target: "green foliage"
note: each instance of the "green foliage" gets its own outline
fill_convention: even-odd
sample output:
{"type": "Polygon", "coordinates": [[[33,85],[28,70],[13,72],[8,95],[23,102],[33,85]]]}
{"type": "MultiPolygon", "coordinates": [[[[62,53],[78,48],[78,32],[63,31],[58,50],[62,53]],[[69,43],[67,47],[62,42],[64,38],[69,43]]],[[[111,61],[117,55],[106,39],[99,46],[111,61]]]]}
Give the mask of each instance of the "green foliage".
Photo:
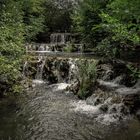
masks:
{"type": "Polygon", "coordinates": [[[89,47],[93,47],[97,46],[98,42],[100,42],[104,37],[106,35],[103,29],[101,31],[99,25],[102,21],[101,17],[100,16],[101,11],[105,8],[108,1],[109,0],[98,0],[100,1],[94,0],[84,0],[80,2],[79,6],[76,10],[72,16],[74,24],[74,26],[75,30],[79,32],[82,36],[83,40],[87,45],[89,47]]]}
{"type": "MultiPolygon", "coordinates": [[[[18,7],[18,2],[15,2],[12,0],[9,1],[7,0],[2,3],[4,4],[1,4],[0,13],[0,46],[1,55],[3,55],[7,57],[11,57],[14,59],[18,58],[18,56],[20,56],[22,52],[20,48],[19,50],[19,46],[23,43],[23,28],[22,19],[22,15],[19,5],[18,7]]],[[[11,59],[12,58],[8,59],[11,60],[11,59]]]]}
{"type": "Polygon", "coordinates": [[[63,48],[63,51],[68,53],[75,52],[79,49],[77,48],[76,47],[73,43],[68,43],[66,47],[63,48]]]}
{"type": "Polygon", "coordinates": [[[84,0],[82,1],[81,1],[75,12],[72,16],[74,24],[75,31],[79,31],[82,36],[83,40],[87,45],[86,44],[87,48],[88,46],[96,48],[96,51],[102,53],[102,55],[112,57],[119,57],[121,52],[129,50],[134,50],[140,43],[140,9],[140,1],[138,0],[134,1],[128,0],[98,0],[100,1],[94,0],[84,0]]]}
{"type": "Polygon", "coordinates": [[[47,28],[44,23],[45,19],[44,14],[45,14],[45,10],[44,3],[45,5],[45,0],[23,0],[22,3],[22,7],[24,15],[23,20],[24,18],[25,31],[25,35],[26,39],[28,42],[36,40],[37,34],[40,34],[38,33],[43,32],[44,29],[47,30],[47,28]]]}
{"type": "Polygon", "coordinates": [[[44,16],[45,14],[45,24],[48,28],[50,33],[51,32],[63,32],[68,31],[66,32],[70,31],[70,29],[72,21],[70,15],[73,9],[73,2],[68,0],[49,0],[45,2],[45,11],[44,16]]]}
{"type": "Polygon", "coordinates": [[[0,6],[0,49],[0,90],[1,94],[4,94],[6,92],[12,92],[14,87],[12,86],[17,85],[20,77],[20,67],[21,57],[23,53],[23,47],[22,49],[23,43],[23,36],[24,32],[23,27],[22,13],[23,15],[20,5],[20,3],[14,0],[3,0],[5,1],[1,1],[0,6]]]}
{"type": "Polygon", "coordinates": [[[139,22],[139,18],[138,13],[140,13],[138,9],[140,8],[138,5],[137,7],[138,2],[137,0],[134,2],[127,0],[122,1],[120,0],[115,0],[110,4],[108,4],[107,9],[106,11],[101,13],[100,16],[102,19],[102,23],[100,24],[101,28],[104,28],[107,33],[107,35],[105,39],[109,41],[107,46],[111,46],[112,48],[109,49],[109,51],[113,50],[114,47],[118,49],[119,51],[124,50],[122,51],[129,50],[134,50],[137,45],[139,45],[140,41],[140,37],[138,33],[139,33],[140,29],[139,22]]]}
{"type": "Polygon", "coordinates": [[[109,43],[111,42],[107,39],[102,40],[99,44],[98,42],[98,47],[95,49],[96,53],[100,55],[100,56],[107,57],[110,59],[112,58],[119,57],[120,53],[117,48],[117,47],[114,46],[109,43]]]}
{"type": "Polygon", "coordinates": [[[38,34],[43,31],[44,28],[46,27],[44,23],[45,20],[44,15],[45,15],[44,4],[46,0],[1,0],[0,3],[0,53],[0,88],[1,94],[4,94],[8,92],[20,92],[21,86],[20,88],[21,73],[21,69],[22,57],[24,53],[24,47],[23,45],[25,40],[29,42],[35,40],[38,34]]]}
{"type": "Polygon", "coordinates": [[[140,69],[137,67],[132,66],[134,65],[128,64],[127,67],[130,71],[130,77],[131,75],[134,79],[138,80],[136,79],[140,79],[140,69]]]}
{"type": "Polygon", "coordinates": [[[108,33],[110,33],[111,39],[113,41],[119,41],[120,45],[122,43],[128,42],[126,41],[128,40],[134,43],[135,44],[139,43],[140,39],[136,32],[129,30],[128,31],[128,26],[131,26],[131,23],[130,25],[121,23],[120,21],[115,18],[110,16],[110,15],[103,13],[102,12],[101,16],[104,22],[103,21],[102,25],[103,27],[101,28],[105,28],[108,33]],[[105,25],[104,23],[105,21],[106,23],[105,25]]]}
{"type": "Polygon", "coordinates": [[[79,70],[80,84],[80,88],[78,92],[78,96],[82,99],[84,99],[91,95],[95,87],[93,86],[95,86],[95,82],[97,77],[96,68],[97,62],[93,60],[81,60],[78,65],[79,66],[79,70]]]}

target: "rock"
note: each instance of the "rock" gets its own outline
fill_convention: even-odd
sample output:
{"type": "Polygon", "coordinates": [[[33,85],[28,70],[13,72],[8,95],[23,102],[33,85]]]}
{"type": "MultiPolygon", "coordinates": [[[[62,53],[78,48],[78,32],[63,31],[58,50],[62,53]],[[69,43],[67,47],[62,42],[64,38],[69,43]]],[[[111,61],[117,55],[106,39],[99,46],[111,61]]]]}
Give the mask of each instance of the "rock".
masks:
{"type": "Polygon", "coordinates": [[[108,105],[107,104],[103,104],[102,106],[101,104],[100,110],[104,112],[107,112],[108,110],[108,105]]]}
{"type": "Polygon", "coordinates": [[[131,96],[130,94],[126,96],[123,98],[123,103],[128,107],[129,107],[131,113],[133,113],[137,111],[140,107],[140,96],[138,95],[132,94],[131,96]]]}
{"type": "Polygon", "coordinates": [[[113,76],[113,70],[112,72],[113,67],[109,64],[101,64],[97,66],[97,68],[98,78],[104,80],[111,80],[113,76]]]}
{"type": "Polygon", "coordinates": [[[77,94],[79,90],[80,86],[80,81],[79,80],[76,80],[71,84],[72,85],[68,87],[67,90],[75,94],[77,94]]]}
{"type": "Polygon", "coordinates": [[[97,97],[94,102],[95,107],[96,106],[102,103],[102,99],[97,97]]]}

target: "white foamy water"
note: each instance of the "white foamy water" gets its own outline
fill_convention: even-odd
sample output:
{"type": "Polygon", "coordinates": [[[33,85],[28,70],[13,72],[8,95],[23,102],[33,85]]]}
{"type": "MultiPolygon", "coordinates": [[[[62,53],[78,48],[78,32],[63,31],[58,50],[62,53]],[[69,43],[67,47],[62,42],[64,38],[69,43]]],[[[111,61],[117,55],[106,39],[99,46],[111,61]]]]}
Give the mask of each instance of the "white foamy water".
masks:
{"type": "Polygon", "coordinates": [[[70,103],[73,108],[72,110],[76,112],[78,112],[86,114],[92,114],[96,115],[101,113],[99,109],[100,108],[100,104],[99,106],[95,106],[89,105],[85,102],[87,101],[79,101],[77,102],[72,102],[70,103]]]}
{"type": "Polygon", "coordinates": [[[116,88],[120,86],[120,85],[113,82],[107,82],[102,80],[98,80],[99,84],[105,86],[109,88],[109,87],[112,88],[116,88]]]}
{"type": "Polygon", "coordinates": [[[63,90],[67,88],[67,87],[70,85],[65,83],[62,83],[58,84],[57,90],[58,89],[59,90],[63,90]]]}
{"type": "Polygon", "coordinates": [[[86,101],[72,101],[74,102],[70,102],[71,107],[71,111],[77,112],[83,114],[88,115],[86,116],[94,117],[96,121],[104,125],[116,124],[117,123],[121,120],[125,120],[129,118],[129,116],[125,116],[125,114],[122,118],[122,114],[120,112],[112,113],[107,112],[105,113],[100,110],[100,106],[101,108],[102,104],[96,106],[90,105],[87,104],[86,101]]]}
{"type": "Polygon", "coordinates": [[[117,114],[100,114],[96,119],[96,121],[101,123],[105,125],[110,125],[111,123],[115,123],[119,121],[119,116],[118,118],[117,114]],[[116,117],[115,118],[115,116],[116,116],[116,117]]]}
{"type": "Polygon", "coordinates": [[[45,83],[43,80],[39,80],[35,79],[34,81],[33,79],[33,84],[41,84],[45,83]]]}
{"type": "Polygon", "coordinates": [[[70,87],[70,84],[64,83],[60,83],[56,84],[50,85],[54,87],[53,90],[54,91],[65,90],[69,85],[70,87]]]}

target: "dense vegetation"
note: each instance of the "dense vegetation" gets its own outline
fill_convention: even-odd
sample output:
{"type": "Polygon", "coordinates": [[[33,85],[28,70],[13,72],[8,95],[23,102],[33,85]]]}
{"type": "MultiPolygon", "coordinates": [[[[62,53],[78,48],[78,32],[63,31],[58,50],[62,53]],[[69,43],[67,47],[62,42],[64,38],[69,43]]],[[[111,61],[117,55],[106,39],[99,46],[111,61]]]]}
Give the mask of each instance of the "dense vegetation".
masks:
{"type": "Polygon", "coordinates": [[[73,1],[67,0],[1,0],[0,3],[0,96],[8,92],[15,92],[15,93],[20,91],[21,67],[21,62],[24,52],[24,43],[34,41],[43,42],[41,41],[48,42],[50,33],[55,32],[75,32],[80,34],[83,42],[86,44],[86,50],[89,48],[104,56],[115,57],[120,57],[123,51],[127,52],[127,51],[131,52],[134,50],[139,50],[140,38],[140,0],[131,1],[133,0],[77,0],[73,1]]]}
{"type": "Polygon", "coordinates": [[[1,1],[0,2],[0,96],[2,96],[8,93],[19,93],[21,90],[20,81],[22,77],[21,76],[21,65],[22,59],[24,52],[24,45],[25,39],[29,39],[33,38],[38,31],[40,31],[41,30],[33,25],[37,23],[40,24],[37,19],[36,23],[31,21],[37,18],[32,16],[33,14],[33,10],[31,13],[27,10],[26,11],[27,13],[24,12],[25,6],[26,0],[24,1],[10,0],[3,0],[1,1]],[[29,18],[25,15],[29,12],[30,15],[29,18]],[[29,24],[26,22],[29,21],[29,24]],[[27,17],[27,19],[24,18],[27,17]]]}
{"type": "Polygon", "coordinates": [[[100,1],[94,0],[85,0],[80,3],[80,4],[75,13],[73,17],[75,28],[82,36],[83,40],[87,43],[88,42],[87,46],[92,48],[96,48],[97,52],[101,52],[104,55],[111,56],[115,56],[119,57],[120,53],[123,51],[131,50],[131,51],[139,47],[140,39],[140,1],[138,0],[133,1],[129,0],[98,0],[100,1]]]}
{"type": "Polygon", "coordinates": [[[0,2],[0,96],[3,96],[4,93],[11,92],[17,92],[19,89],[19,83],[18,83],[20,76],[20,65],[21,57],[23,53],[22,45],[23,43],[23,24],[22,13],[23,15],[20,5],[19,7],[20,3],[12,0],[5,0],[0,2]]]}

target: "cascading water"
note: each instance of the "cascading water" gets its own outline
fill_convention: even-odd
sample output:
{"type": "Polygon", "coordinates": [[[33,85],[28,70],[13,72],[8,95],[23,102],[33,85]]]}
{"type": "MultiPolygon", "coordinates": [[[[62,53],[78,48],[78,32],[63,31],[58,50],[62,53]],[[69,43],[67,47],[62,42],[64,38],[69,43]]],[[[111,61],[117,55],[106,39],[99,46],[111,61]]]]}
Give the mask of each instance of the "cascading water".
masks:
{"type": "Polygon", "coordinates": [[[60,45],[65,44],[69,41],[72,41],[70,40],[71,38],[71,34],[69,33],[53,33],[55,34],[51,34],[50,38],[50,42],[51,44],[55,44],[58,45],[56,44],[60,45]]]}
{"type": "Polygon", "coordinates": [[[23,76],[25,77],[27,75],[25,74],[27,69],[26,70],[28,63],[27,61],[26,61],[23,66],[23,76]]]}
{"type": "MultiPolygon", "coordinates": [[[[81,60],[80,58],[75,59],[69,58],[70,59],[59,58],[61,59],[55,58],[50,58],[44,57],[41,55],[38,56],[38,61],[35,63],[37,64],[36,67],[37,73],[36,71],[35,81],[44,81],[41,79],[43,79],[49,83],[61,83],[61,86],[63,82],[65,85],[68,84],[70,91],[74,92],[74,93],[78,92],[78,90],[80,85],[79,74],[79,69],[77,63],[80,59],[81,60]],[[69,85],[70,83],[71,85],[71,86],[69,85]],[[45,77],[43,76],[46,75],[45,77]]],[[[120,75],[121,76],[118,76],[112,80],[110,80],[112,76],[113,72],[112,67],[108,67],[104,65],[103,66],[105,70],[101,78],[97,80],[97,82],[100,88],[102,88],[113,94],[108,95],[107,93],[101,93],[106,95],[107,96],[101,96],[98,96],[101,94],[94,94],[94,98],[91,96],[92,105],[100,104],[102,107],[100,108],[106,108],[106,106],[108,111],[111,105],[112,107],[112,104],[115,104],[115,102],[110,105],[109,103],[108,106],[105,102],[109,99],[114,100],[114,98],[118,99],[120,104],[122,103],[120,95],[127,95],[127,93],[136,94],[138,94],[139,90],[139,88],[134,89],[130,88],[126,88],[125,86],[120,84],[123,79],[124,76],[120,75]]],[[[27,62],[26,62],[24,67],[24,71],[27,64],[27,62]]],[[[82,59],[83,62],[84,61],[86,60],[82,59]]],[[[125,96],[121,97],[124,98],[125,98],[125,96]]],[[[92,60],[87,60],[89,61],[91,61],[92,60]]]]}
{"type": "Polygon", "coordinates": [[[78,67],[76,63],[77,59],[74,59],[70,58],[68,62],[69,62],[70,67],[69,68],[69,73],[68,80],[69,78],[68,82],[72,84],[73,81],[79,78],[77,77],[78,75],[78,67]]]}
{"type": "Polygon", "coordinates": [[[38,61],[37,71],[36,78],[38,80],[42,80],[42,76],[43,70],[45,64],[45,60],[41,59],[43,58],[41,56],[38,61]]]}
{"type": "Polygon", "coordinates": [[[46,52],[50,52],[51,48],[52,47],[48,45],[50,44],[41,44],[40,46],[39,44],[38,51],[44,52],[42,51],[46,52]]]}
{"type": "MultiPolygon", "coordinates": [[[[24,75],[35,80],[32,81],[39,84],[33,84],[32,88],[28,88],[26,97],[20,98],[20,102],[18,106],[12,104],[12,109],[6,106],[6,112],[8,109],[8,116],[4,111],[0,109],[0,114],[1,118],[0,125],[0,139],[28,140],[26,139],[49,140],[95,140],[140,140],[140,124],[138,120],[132,119],[131,112],[134,108],[138,110],[139,105],[140,81],[134,86],[130,88],[126,87],[125,85],[121,85],[123,80],[123,74],[118,75],[114,78],[113,71],[114,73],[112,66],[108,66],[104,64],[100,67],[99,71],[102,71],[96,82],[96,86],[95,90],[91,96],[84,100],[77,99],[79,98],[70,92],[74,90],[76,95],[80,85],[79,74],[79,69],[77,63],[82,59],[77,58],[45,57],[41,52],[50,50],[51,49],[44,44],[27,47],[27,51],[33,49],[40,52],[37,56],[25,62],[23,69],[24,75]],[[44,79],[47,82],[43,82],[44,79]],[[103,70],[100,68],[103,67],[103,70]],[[121,133],[125,131],[125,133],[121,133]]],[[[83,58],[82,61],[92,61],[89,59],[83,58]]],[[[55,36],[54,40],[55,42],[56,38],[55,36]]],[[[61,41],[63,42],[63,38],[61,41]]]]}
{"type": "MultiPolygon", "coordinates": [[[[6,107],[6,111],[0,108],[0,114],[1,118],[0,125],[0,139],[28,140],[32,139],[41,140],[61,140],[127,140],[140,140],[140,126],[139,121],[134,119],[130,119],[130,113],[129,106],[125,106],[125,102],[130,100],[130,96],[126,99],[124,94],[119,94],[120,88],[124,88],[125,86],[120,85],[122,78],[121,76],[108,81],[102,81],[105,79],[99,79],[97,80],[98,86],[103,88],[97,89],[92,95],[85,100],[80,100],[70,92],[65,91],[68,87],[72,86],[79,77],[79,70],[77,65],[77,61],[79,61],[79,58],[75,59],[70,58],[63,59],[65,58],[53,58],[45,57],[40,55],[31,60],[33,62],[26,62],[23,69],[24,73],[33,73],[33,70],[36,69],[34,73],[37,84],[30,89],[27,90],[27,94],[24,98],[20,98],[20,103],[14,105],[6,107]],[[55,84],[50,84],[38,82],[45,78],[45,74],[50,77],[45,79],[48,80],[50,78],[54,79],[54,77],[58,80],[55,84]],[[112,83],[117,86],[112,88],[112,83]],[[58,82],[66,82],[64,83],[57,83],[58,82]],[[4,112],[8,112],[8,114],[4,112]]],[[[140,81],[132,89],[138,90],[140,81]]],[[[109,73],[109,77],[105,78],[106,79],[109,79],[110,75],[109,73]]],[[[28,76],[30,74],[24,74],[28,76]]]]}
{"type": "Polygon", "coordinates": [[[40,52],[38,51],[43,52],[50,52],[52,50],[51,45],[52,44],[41,44],[35,43],[33,44],[26,44],[25,46],[26,48],[26,52],[31,52],[36,51],[40,52]]]}
{"type": "Polygon", "coordinates": [[[42,83],[43,82],[43,78],[42,75],[43,77],[43,72],[45,64],[45,59],[43,58],[44,57],[39,55],[37,63],[37,72],[35,78],[34,83],[42,83]]]}

